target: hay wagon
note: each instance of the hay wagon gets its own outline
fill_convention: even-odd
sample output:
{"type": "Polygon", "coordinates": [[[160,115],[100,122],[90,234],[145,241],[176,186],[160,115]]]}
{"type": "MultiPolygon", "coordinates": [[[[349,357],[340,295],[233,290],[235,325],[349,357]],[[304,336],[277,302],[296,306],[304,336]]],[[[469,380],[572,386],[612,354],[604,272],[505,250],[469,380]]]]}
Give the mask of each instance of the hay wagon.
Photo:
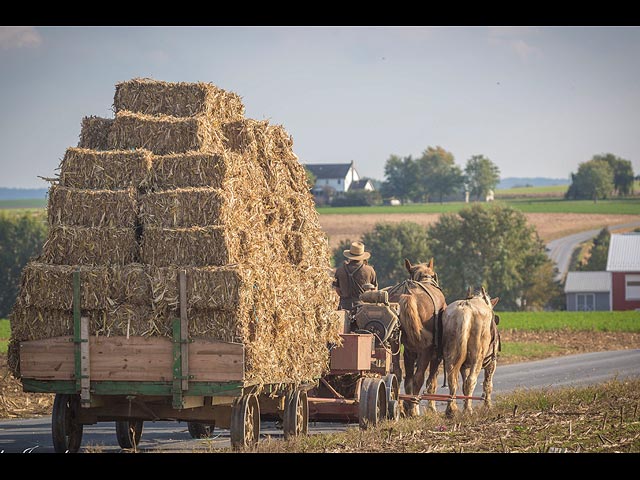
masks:
{"type": "Polygon", "coordinates": [[[365,292],[360,298],[362,303],[355,309],[355,315],[342,309],[342,345],[332,348],[330,354],[330,371],[321,377],[316,387],[308,392],[309,418],[314,421],[357,423],[363,428],[376,425],[384,419],[397,420],[400,415],[400,381],[392,371],[392,354],[389,340],[397,331],[398,327],[397,313],[397,304],[389,303],[387,293],[383,291],[365,292]]]}
{"type": "Polygon", "coordinates": [[[55,393],[52,417],[52,434],[55,452],[76,452],[80,449],[84,425],[115,421],[117,441],[122,448],[134,448],[140,440],[144,421],[176,420],[189,422],[191,436],[206,436],[212,425],[230,429],[231,443],[234,449],[256,445],[259,437],[261,416],[274,415],[282,418],[285,437],[306,432],[308,417],[306,390],[310,386],[297,382],[270,384],[259,384],[245,381],[244,344],[189,337],[186,310],[186,273],[180,272],[180,317],[173,320],[173,337],[111,336],[89,336],[89,319],[80,315],[80,274],[74,272],[73,335],[20,342],[20,359],[23,389],[27,392],[55,393]]]}

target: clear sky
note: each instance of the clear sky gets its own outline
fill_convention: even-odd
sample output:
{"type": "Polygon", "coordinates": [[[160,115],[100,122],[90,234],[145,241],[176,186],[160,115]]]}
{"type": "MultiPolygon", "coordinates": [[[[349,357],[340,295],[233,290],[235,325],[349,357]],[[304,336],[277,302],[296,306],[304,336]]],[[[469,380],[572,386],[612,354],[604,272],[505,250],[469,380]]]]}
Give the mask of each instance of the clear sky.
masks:
{"type": "Polygon", "coordinates": [[[283,125],[294,139],[294,150],[302,163],[340,163],[353,161],[360,175],[383,180],[385,162],[391,154],[419,156],[428,146],[440,146],[452,152],[461,168],[472,155],[483,154],[498,166],[502,177],[541,177],[566,178],[593,155],[608,152],[631,161],[636,175],[640,173],[640,27],[429,27],[0,27],[0,187],[48,187],[38,176],[52,177],[67,147],[77,145],[83,115],[113,116],[112,106],[116,83],[140,76],[169,81],[206,81],[242,96],[247,117],[283,125]]]}

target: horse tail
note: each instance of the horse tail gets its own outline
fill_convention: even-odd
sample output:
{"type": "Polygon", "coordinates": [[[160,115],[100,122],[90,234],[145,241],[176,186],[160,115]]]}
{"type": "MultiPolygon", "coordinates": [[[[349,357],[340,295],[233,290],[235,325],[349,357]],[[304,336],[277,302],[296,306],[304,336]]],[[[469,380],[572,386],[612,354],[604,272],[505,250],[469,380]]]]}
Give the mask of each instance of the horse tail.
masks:
{"type": "Polygon", "coordinates": [[[409,294],[404,294],[400,296],[399,303],[399,321],[410,343],[416,347],[420,345],[421,341],[421,336],[422,324],[418,312],[417,303],[415,297],[409,294]]]}
{"type": "Polygon", "coordinates": [[[455,357],[461,366],[466,359],[468,352],[468,345],[470,338],[470,333],[472,325],[472,321],[473,313],[467,308],[463,308],[460,313],[461,317],[458,325],[457,332],[458,341],[454,345],[455,357]]]}

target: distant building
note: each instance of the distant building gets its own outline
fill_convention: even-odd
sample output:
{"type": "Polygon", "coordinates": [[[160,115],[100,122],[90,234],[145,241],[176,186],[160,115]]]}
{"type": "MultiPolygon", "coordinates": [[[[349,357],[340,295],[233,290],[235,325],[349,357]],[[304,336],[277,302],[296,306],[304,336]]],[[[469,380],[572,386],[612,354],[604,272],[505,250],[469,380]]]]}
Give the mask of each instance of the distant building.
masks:
{"type": "Polygon", "coordinates": [[[313,164],[305,164],[305,166],[316,178],[312,192],[317,203],[320,204],[329,204],[334,196],[343,194],[347,192],[360,190],[371,191],[376,190],[370,180],[361,180],[353,161],[349,163],[313,164]]]}
{"type": "Polygon", "coordinates": [[[373,183],[368,179],[359,179],[361,180],[353,181],[350,185],[348,191],[352,192],[353,191],[374,191],[375,189],[373,183]]]}
{"type": "Polygon", "coordinates": [[[611,296],[611,276],[610,272],[595,271],[570,271],[567,275],[564,290],[566,297],[566,307],[568,311],[607,311],[611,310],[610,296],[611,296]]]}
{"type": "Polygon", "coordinates": [[[305,166],[317,178],[313,190],[323,190],[330,188],[335,192],[347,192],[352,182],[360,180],[360,178],[354,166],[353,160],[351,163],[314,164],[305,164],[305,166]]]}
{"type": "Polygon", "coordinates": [[[612,310],[625,310],[640,309],[640,231],[624,234],[611,234],[606,269],[611,275],[611,304],[612,310]]]}

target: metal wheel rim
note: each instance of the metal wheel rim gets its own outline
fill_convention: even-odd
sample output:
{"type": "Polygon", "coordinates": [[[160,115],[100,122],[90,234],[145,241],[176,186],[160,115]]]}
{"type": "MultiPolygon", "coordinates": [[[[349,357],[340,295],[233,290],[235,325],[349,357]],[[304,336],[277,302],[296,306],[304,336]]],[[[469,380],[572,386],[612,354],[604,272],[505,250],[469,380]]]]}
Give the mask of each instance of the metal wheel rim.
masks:
{"type": "Polygon", "coordinates": [[[387,416],[387,407],[386,388],[384,383],[381,379],[376,381],[372,381],[368,389],[368,399],[367,420],[372,427],[376,425],[387,416]]]}
{"type": "Polygon", "coordinates": [[[307,434],[308,430],[308,405],[306,392],[301,392],[298,396],[298,401],[296,407],[296,435],[300,435],[307,434]]]}
{"type": "Polygon", "coordinates": [[[396,375],[390,372],[385,378],[385,385],[387,393],[387,418],[391,420],[398,420],[400,416],[400,411],[398,402],[399,396],[399,383],[398,379],[396,375]]]}
{"type": "Polygon", "coordinates": [[[287,395],[285,399],[285,408],[283,424],[285,440],[292,436],[296,436],[308,433],[308,404],[306,391],[295,390],[287,395]]]}
{"type": "Polygon", "coordinates": [[[259,404],[256,396],[252,394],[248,394],[238,399],[232,408],[231,441],[233,448],[238,449],[256,446],[259,438],[260,420],[259,404]]]}
{"type": "Polygon", "coordinates": [[[258,444],[260,419],[258,402],[255,395],[251,395],[247,401],[245,420],[244,424],[245,426],[245,446],[252,447],[258,444]]]}

